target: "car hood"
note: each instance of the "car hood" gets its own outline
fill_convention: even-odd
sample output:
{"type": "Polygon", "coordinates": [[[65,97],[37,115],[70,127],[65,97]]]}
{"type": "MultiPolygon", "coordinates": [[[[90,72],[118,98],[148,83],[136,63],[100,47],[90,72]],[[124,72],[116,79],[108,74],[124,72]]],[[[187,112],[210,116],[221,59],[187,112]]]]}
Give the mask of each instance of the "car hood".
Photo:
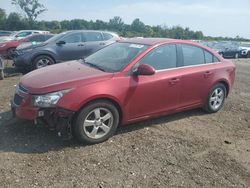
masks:
{"type": "Polygon", "coordinates": [[[23,43],[17,47],[17,50],[22,50],[33,49],[45,46],[46,45],[48,44],[45,42],[35,42],[37,43],[33,42],[26,42],[24,43],[23,43]]]}
{"type": "Polygon", "coordinates": [[[76,60],[49,66],[31,72],[22,77],[20,83],[23,87],[27,89],[30,94],[43,94],[52,92],[86,85],[96,82],[106,80],[112,78],[113,73],[108,73],[88,66],[81,63],[81,60],[76,60]]]}

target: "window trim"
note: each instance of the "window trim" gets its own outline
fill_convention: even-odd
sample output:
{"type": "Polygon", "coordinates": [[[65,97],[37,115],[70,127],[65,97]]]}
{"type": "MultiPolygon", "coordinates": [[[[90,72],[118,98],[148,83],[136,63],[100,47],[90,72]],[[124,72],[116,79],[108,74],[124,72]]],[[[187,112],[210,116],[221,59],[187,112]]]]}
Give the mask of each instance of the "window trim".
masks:
{"type": "Polygon", "coordinates": [[[167,69],[162,70],[158,70],[154,71],[157,72],[155,73],[165,71],[178,69],[187,68],[193,67],[204,66],[209,65],[222,63],[220,62],[214,62],[214,63],[200,64],[196,65],[192,65],[179,67],[167,69]]]}
{"type": "MultiPolygon", "coordinates": [[[[176,46],[176,48],[177,54],[176,52],[177,58],[177,66],[175,68],[171,68],[159,70],[155,70],[155,74],[167,71],[175,70],[179,69],[195,67],[210,65],[215,65],[221,63],[220,59],[213,53],[209,51],[204,48],[190,44],[183,43],[169,43],[165,44],[161,44],[152,49],[153,50],[161,46],[166,45],[171,45],[171,44],[176,46]],[[197,47],[203,50],[204,56],[204,64],[193,65],[185,66],[183,64],[183,59],[182,46],[183,44],[186,45],[190,45],[196,47],[197,47]],[[205,60],[205,55],[204,50],[205,50],[214,56],[213,57],[217,58],[220,61],[216,61],[211,63],[206,63],[205,60]]],[[[128,76],[133,76],[133,71],[138,65],[141,59],[142,59],[151,52],[151,50],[147,53],[140,59],[134,64],[128,72],[128,76]]]]}

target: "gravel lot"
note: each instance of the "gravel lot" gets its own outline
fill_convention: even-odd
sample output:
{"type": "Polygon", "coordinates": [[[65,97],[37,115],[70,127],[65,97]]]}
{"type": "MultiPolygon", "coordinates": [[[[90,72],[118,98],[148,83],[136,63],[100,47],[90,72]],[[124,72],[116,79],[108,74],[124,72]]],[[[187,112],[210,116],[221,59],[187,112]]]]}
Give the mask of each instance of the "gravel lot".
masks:
{"type": "Polygon", "coordinates": [[[207,114],[199,109],[160,118],[120,128],[115,136],[106,142],[91,146],[80,145],[74,140],[65,141],[57,137],[55,132],[51,132],[42,125],[34,125],[30,122],[13,119],[10,112],[9,100],[14,91],[14,85],[18,83],[20,76],[12,75],[4,80],[0,80],[0,187],[110,187],[215,187],[250,187],[250,59],[233,60],[237,67],[237,75],[234,89],[227,100],[223,109],[215,114],[207,114]]]}

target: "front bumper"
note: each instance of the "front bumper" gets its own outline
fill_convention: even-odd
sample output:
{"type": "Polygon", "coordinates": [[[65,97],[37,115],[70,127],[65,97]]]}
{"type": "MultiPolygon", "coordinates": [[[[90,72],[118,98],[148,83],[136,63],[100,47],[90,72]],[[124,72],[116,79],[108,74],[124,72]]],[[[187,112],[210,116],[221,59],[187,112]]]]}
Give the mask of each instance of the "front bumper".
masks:
{"type": "Polygon", "coordinates": [[[66,136],[71,136],[71,132],[70,134],[72,119],[73,117],[75,112],[65,109],[59,107],[53,108],[39,108],[32,106],[31,101],[32,101],[32,97],[30,94],[17,90],[14,97],[11,100],[11,109],[14,117],[20,118],[21,119],[32,120],[36,122],[41,119],[42,120],[46,122],[51,130],[55,130],[57,131],[59,135],[66,136]]]}
{"type": "Polygon", "coordinates": [[[31,64],[31,59],[29,54],[23,54],[21,55],[17,54],[17,53],[16,51],[13,58],[14,64],[17,68],[18,67],[26,68],[30,68],[32,63],[31,64]]]}
{"type": "Polygon", "coordinates": [[[7,56],[7,51],[4,49],[0,49],[0,55],[3,57],[7,57],[8,55],[7,56]]]}

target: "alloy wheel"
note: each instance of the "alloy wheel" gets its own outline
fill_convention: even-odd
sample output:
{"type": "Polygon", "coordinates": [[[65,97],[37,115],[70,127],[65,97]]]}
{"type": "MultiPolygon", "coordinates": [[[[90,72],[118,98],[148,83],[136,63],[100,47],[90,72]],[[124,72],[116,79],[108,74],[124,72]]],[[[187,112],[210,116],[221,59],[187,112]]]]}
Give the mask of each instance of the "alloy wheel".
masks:
{"type": "Polygon", "coordinates": [[[86,135],[90,138],[95,139],[99,139],[103,137],[109,133],[113,124],[114,119],[113,115],[110,110],[109,110],[106,108],[96,108],[90,112],[86,117],[83,124],[83,129],[86,135]]]}
{"type": "Polygon", "coordinates": [[[51,64],[49,59],[45,58],[41,58],[43,59],[38,60],[36,64],[36,68],[38,69],[49,65],[51,64]]]}
{"type": "Polygon", "coordinates": [[[222,105],[224,100],[225,94],[224,90],[221,88],[216,88],[213,92],[209,100],[210,106],[214,111],[218,110],[221,106],[222,105]]]}

